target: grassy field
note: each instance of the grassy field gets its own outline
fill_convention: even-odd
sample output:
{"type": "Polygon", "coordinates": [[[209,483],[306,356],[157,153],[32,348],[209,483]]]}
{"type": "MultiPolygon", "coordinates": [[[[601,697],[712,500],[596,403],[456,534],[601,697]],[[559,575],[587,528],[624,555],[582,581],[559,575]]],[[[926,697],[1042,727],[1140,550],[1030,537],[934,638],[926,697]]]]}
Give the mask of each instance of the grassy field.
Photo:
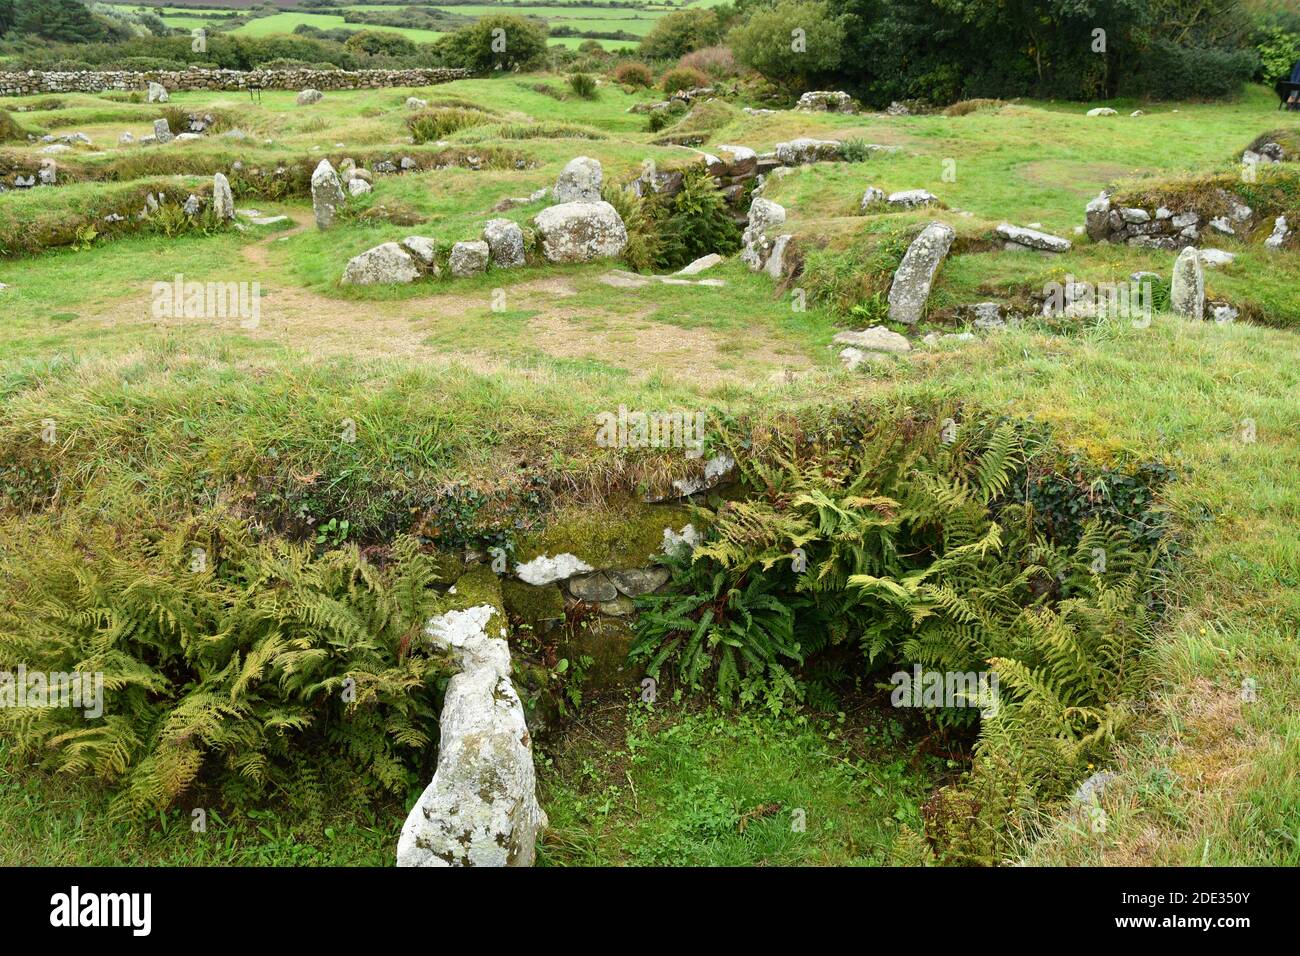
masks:
{"type": "MultiPolygon", "coordinates": [[[[582,493],[636,479],[591,441],[591,416],[609,408],[710,408],[729,415],[877,399],[961,398],[1051,425],[1067,446],[1102,462],[1162,460],[1179,472],[1163,500],[1184,542],[1170,586],[1174,601],[1151,653],[1157,678],[1137,730],[1113,754],[1108,832],[1097,836],[1060,815],[1025,837],[1021,858],[1043,864],[1300,864],[1300,719],[1291,703],[1300,691],[1300,483],[1299,251],[1268,254],[1257,241],[1215,240],[1238,260],[1206,274],[1210,294],[1246,308],[1258,321],[1190,325],[1161,312],[1146,329],[1110,319],[1063,327],[1033,321],[955,348],[928,349],[865,373],[841,368],[830,340],[859,321],[815,302],[805,312],[734,259],[712,271],[726,287],[654,285],[615,293],[600,280],[611,265],[550,266],[380,290],[338,286],[347,259],[378,243],[417,232],[446,243],[475,237],[497,200],[551,185],[566,161],[581,153],[601,159],[607,181],[630,180],[648,158],[664,168],[693,160],[691,149],[652,145],[634,96],[605,84],[594,101],[556,99],[532,88],[564,81],[542,76],[463,81],[431,89],[330,93],[314,108],[296,108],[292,92],[267,92],[259,105],[228,93],[174,93],[170,106],[231,112],[249,140],[206,139],[168,147],[112,146],[121,132],[146,133],[157,108],[85,95],[61,96],[62,108],[20,114],[32,128],[85,131],[97,145],[67,160],[91,172],[128,155],[166,176],[165,148],[224,168],[406,149],[407,95],[489,105],[503,124],[575,124],[597,138],[500,140],[492,123],[452,134],[452,145],[519,150],[526,168],[452,169],[376,177],[375,192],[353,205],[373,214],[318,233],[304,201],[240,199],[240,206],[289,215],[291,225],[168,238],[156,234],[0,262],[6,318],[0,325],[0,447],[18,447],[49,418],[59,423],[57,508],[0,511],[0,567],[67,523],[127,528],[227,505],[274,446],[280,474],[337,479],[316,516],[379,527],[388,490],[420,482],[463,482],[485,491],[529,473],[560,475],[582,493]],[[152,284],[181,272],[190,280],[261,282],[262,324],[248,330],[234,320],[156,318],[149,309],[152,284]],[[343,417],[365,423],[356,445],[341,451],[329,436],[343,417]],[[1241,699],[1244,679],[1257,683],[1257,700],[1241,699]]],[[[932,294],[932,316],[919,331],[952,331],[954,306],[1022,294],[1070,274],[1099,283],[1143,269],[1170,274],[1171,252],[1094,244],[1074,235],[1086,202],[1107,184],[1228,169],[1256,134],[1300,120],[1275,111],[1271,92],[1255,88],[1238,102],[1219,104],[1114,104],[1121,116],[1089,119],[1082,104],[1020,102],[960,117],[723,112],[703,148],[737,142],[762,150],[796,136],[863,139],[900,148],[862,164],[817,164],[772,181],[764,194],[787,207],[790,232],[837,248],[878,231],[943,219],[961,237],[932,294]],[[1075,249],[1057,258],[999,252],[987,239],[1004,219],[1075,238],[1075,249]],[[856,203],[867,186],[934,191],[945,208],[862,217],[856,203]]],[[[917,827],[919,802],[954,767],[919,757],[887,716],[868,705],[845,716],[800,713],[778,719],[663,704],[653,714],[620,700],[599,703],[541,749],[540,788],[554,827],[541,863],[879,863],[894,860],[901,826],[917,827]],[[789,830],[790,809],[807,810],[807,833],[789,830]]],[[[38,775],[5,757],[0,806],[0,862],[388,863],[404,807],[368,808],[340,796],[337,815],[304,822],[270,808],[263,817],[214,808],[205,839],[196,839],[185,812],[122,828],[103,822],[93,787],[38,775]]],[[[111,185],[87,182],[0,196],[0,232],[42,215],[69,214],[111,185]]],[[[539,202],[503,214],[524,223],[544,205],[539,202]]]]}

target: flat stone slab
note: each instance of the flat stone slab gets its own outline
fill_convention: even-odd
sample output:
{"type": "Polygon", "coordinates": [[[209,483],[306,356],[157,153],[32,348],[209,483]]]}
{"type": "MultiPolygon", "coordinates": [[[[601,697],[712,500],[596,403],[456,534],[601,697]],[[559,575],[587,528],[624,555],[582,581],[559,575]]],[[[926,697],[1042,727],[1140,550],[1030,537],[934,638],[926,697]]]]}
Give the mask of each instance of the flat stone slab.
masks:
{"type": "Polygon", "coordinates": [[[833,339],[833,343],[868,351],[901,354],[911,350],[911,346],[907,338],[882,326],[878,325],[859,331],[846,331],[836,334],[833,339]]]}
{"type": "Polygon", "coordinates": [[[910,245],[894,275],[889,294],[889,320],[909,325],[916,324],[921,318],[935,277],[955,238],[955,231],[943,222],[930,222],[910,245]]]}
{"type": "Polygon", "coordinates": [[[1072,244],[1069,240],[1029,228],[1015,226],[1004,222],[997,226],[996,231],[998,235],[1009,241],[1035,249],[1057,253],[1066,252],[1072,248],[1072,244]]]}

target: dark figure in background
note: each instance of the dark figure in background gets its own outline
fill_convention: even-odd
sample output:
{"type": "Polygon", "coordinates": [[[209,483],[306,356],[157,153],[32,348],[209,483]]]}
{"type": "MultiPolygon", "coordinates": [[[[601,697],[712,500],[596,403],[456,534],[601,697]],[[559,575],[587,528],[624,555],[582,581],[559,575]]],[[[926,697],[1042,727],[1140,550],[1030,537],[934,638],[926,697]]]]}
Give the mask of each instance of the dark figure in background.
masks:
{"type": "Polygon", "coordinates": [[[1300,110],[1300,59],[1293,66],[1288,80],[1279,81],[1279,96],[1285,97],[1285,109],[1290,110],[1300,110]]]}

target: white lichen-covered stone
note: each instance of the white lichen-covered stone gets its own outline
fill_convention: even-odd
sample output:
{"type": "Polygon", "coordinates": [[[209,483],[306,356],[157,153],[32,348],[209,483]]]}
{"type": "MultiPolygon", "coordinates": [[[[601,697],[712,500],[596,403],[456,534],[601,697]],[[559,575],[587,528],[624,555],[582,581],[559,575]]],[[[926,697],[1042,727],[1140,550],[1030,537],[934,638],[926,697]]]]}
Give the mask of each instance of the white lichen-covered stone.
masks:
{"type": "Polygon", "coordinates": [[[820,111],[850,113],[856,112],[852,98],[848,93],[841,91],[810,91],[802,94],[797,103],[795,109],[801,111],[820,111]]]}
{"type": "Polygon", "coordinates": [[[368,182],[360,178],[348,179],[347,188],[348,194],[354,197],[365,195],[372,191],[372,185],[368,182]]]}
{"type": "Polygon", "coordinates": [[[327,229],[332,225],[337,211],[345,200],[344,192],[335,169],[327,159],[321,159],[311,178],[311,190],[313,210],[318,228],[327,229]]]}
{"type": "Polygon", "coordinates": [[[1102,116],[1112,116],[1117,115],[1117,111],[1111,108],[1105,107],[1099,107],[1088,110],[1086,115],[1091,117],[1102,116]]]}
{"type": "Polygon", "coordinates": [[[154,141],[162,145],[173,140],[173,135],[170,129],[166,118],[160,118],[154,121],[154,141]]]}
{"type": "Polygon", "coordinates": [[[872,186],[865,190],[860,202],[860,211],[866,211],[872,208],[885,204],[886,200],[886,195],[882,188],[872,186]]]}
{"type": "Polygon", "coordinates": [[[706,461],[702,473],[692,477],[674,480],[672,484],[678,497],[686,497],[715,487],[734,471],[736,464],[735,460],[729,455],[722,453],[706,461]]]}
{"type": "Polygon", "coordinates": [[[599,160],[584,156],[579,156],[568,162],[557,179],[553,191],[553,198],[556,203],[570,203],[574,202],[595,203],[600,201],[603,181],[603,172],[599,160]]]}
{"type": "Polygon", "coordinates": [[[401,241],[401,245],[427,267],[432,267],[436,270],[436,240],[428,237],[418,236],[408,236],[401,241]]]}
{"type": "Polygon", "coordinates": [[[525,265],[525,245],[523,232],[519,225],[510,219],[491,219],[484,227],[483,237],[488,246],[492,265],[498,268],[510,268],[525,265]]]}
{"type": "Polygon", "coordinates": [[[559,263],[585,262],[618,256],[627,244],[628,238],[624,223],[615,208],[606,201],[594,202],[568,202],[555,205],[542,210],[534,220],[544,257],[548,262],[559,263]]]}
{"type": "Polygon", "coordinates": [[[752,200],[748,215],[747,225],[742,235],[742,245],[741,260],[754,272],[761,271],[772,248],[772,240],[768,238],[768,232],[785,223],[786,213],[784,207],[770,200],[759,197],[752,200]]]}
{"type": "Polygon", "coordinates": [[[670,527],[666,527],[663,532],[663,541],[661,547],[662,552],[669,555],[675,555],[692,550],[703,542],[703,536],[692,524],[688,523],[680,529],[675,531],[670,527]]]}
{"type": "Polygon", "coordinates": [[[996,229],[997,234],[1011,242],[1034,249],[1058,253],[1069,251],[1073,244],[1068,240],[1030,228],[1019,227],[1003,222],[996,229]]]}
{"type": "Polygon", "coordinates": [[[310,87],[299,92],[296,99],[297,105],[312,105],[319,102],[323,99],[323,93],[316,89],[310,87]]]}
{"type": "Polygon", "coordinates": [[[689,276],[698,274],[714,266],[719,264],[723,261],[723,257],[716,253],[712,253],[694,260],[686,266],[676,272],[675,275],[684,276],[689,276]]]}
{"type": "Polygon", "coordinates": [[[406,108],[414,110],[423,109],[428,106],[428,101],[424,99],[413,96],[409,96],[406,101],[406,108]]]}
{"type": "Polygon", "coordinates": [[[798,138],[788,142],[777,143],[775,149],[777,161],[786,166],[795,166],[820,162],[838,160],[841,156],[842,144],[838,141],[807,138],[798,138]]]}
{"type": "Polygon", "coordinates": [[[345,285],[403,284],[412,282],[420,277],[421,273],[410,253],[396,242],[387,242],[366,251],[350,260],[347,265],[341,282],[345,285]]]}
{"type": "Polygon", "coordinates": [[[537,586],[544,585],[567,579],[575,575],[594,571],[594,568],[572,553],[562,553],[552,557],[542,554],[527,562],[517,565],[515,572],[517,577],[525,583],[537,586]]]}
{"type": "Polygon", "coordinates": [[[1275,218],[1274,227],[1269,237],[1265,239],[1265,247],[1275,251],[1281,249],[1286,241],[1290,233],[1287,220],[1285,216],[1279,216],[1275,218]]]}
{"type": "Polygon", "coordinates": [[[924,189],[915,189],[895,192],[890,194],[887,198],[888,204],[907,208],[930,205],[938,201],[936,196],[924,189]]]}
{"type": "Polygon", "coordinates": [[[1199,256],[1202,266],[1209,268],[1213,268],[1228,265],[1235,261],[1236,255],[1227,251],[1215,248],[1200,249],[1199,256]]]}
{"type": "Polygon", "coordinates": [[[1172,278],[1170,298],[1171,311],[1176,315],[1191,320],[1201,321],[1204,317],[1205,303],[1204,274],[1197,248],[1189,246],[1183,249],[1175,261],[1172,278]]]}
{"type": "Polygon", "coordinates": [[[833,339],[834,343],[853,347],[861,350],[897,354],[904,354],[912,349],[907,337],[879,325],[859,331],[847,331],[836,334],[833,339]]]}
{"type": "Polygon", "coordinates": [[[942,222],[932,222],[913,240],[894,275],[888,295],[890,320],[910,325],[918,322],[922,316],[934,278],[955,237],[954,229],[942,222]]]}
{"type": "Polygon", "coordinates": [[[147,103],[167,103],[169,100],[169,94],[165,87],[156,82],[150,81],[147,88],[147,103]]]}
{"type": "Polygon", "coordinates": [[[536,839],[549,822],[537,802],[530,736],[526,726],[522,704],[512,684],[510,654],[506,640],[485,633],[495,611],[489,604],[448,612],[429,621],[425,632],[432,645],[454,653],[462,669],[448,683],[440,724],[440,748],[434,777],[410,812],[402,828],[397,849],[397,866],[530,866],[534,862],[536,839]]]}
{"type": "Polygon", "coordinates": [[[452,277],[465,278],[484,274],[487,269],[490,253],[488,243],[479,240],[454,243],[450,251],[448,264],[452,277]]]}

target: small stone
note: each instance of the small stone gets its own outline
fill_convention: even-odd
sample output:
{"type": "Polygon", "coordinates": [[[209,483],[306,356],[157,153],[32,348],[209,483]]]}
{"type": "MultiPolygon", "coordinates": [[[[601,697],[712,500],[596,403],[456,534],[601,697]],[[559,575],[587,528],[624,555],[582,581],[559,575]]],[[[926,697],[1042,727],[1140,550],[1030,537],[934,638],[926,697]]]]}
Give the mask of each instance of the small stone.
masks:
{"type": "Polygon", "coordinates": [[[859,331],[848,331],[837,333],[833,339],[834,343],[850,346],[867,351],[901,354],[911,351],[911,345],[906,337],[883,326],[878,325],[859,331]]]}
{"type": "Polygon", "coordinates": [[[1175,261],[1172,280],[1170,305],[1173,313],[1186,319],[1198,321],[1203,320],[1205,305],[1204,276],[1198,251],[1193,247],[1185,247],[1175,261]]]}
{"type": "Polygon", "coordinates": [[[871,208],[885,204],[886,200],[886,195],[882,189],[878,187],[872,186],[865,191],[860,202],[860,211],[865,211],[871,208]]]}
{"type": "Polygon", "coordinates": [[[571,553],[563,553],[552,557],[542,555],[517,566],[515,570],[516,576],[525,583],[537,586],[553,583],[570,578],[577,574],[594,571],[595,569],[571,553]]]}
{"type": "Polygon", "coordinates": [[[525,244],[522,229],[518,224],[508,219],[494,219],[485,224],[483,237],[487,244],[492,265],[499,268],[511,268],[525,265],[525,244]]]}
{"type": "Polygon", "coordinates": [[[605,572],[619,592],[631,598],[654,592],[667,583],[671,572],[666,568],[658,567],[605,572]]]}
{"type": "Polygon", "coordinates": [[[930,205],[938,201],[934,195],[923,189],[916,189],[896,192],[889,195],[887,201],[891,205],[910,207],[914,207],[930,205]]]}
{"type": "Polygon", "coordinates": [[[593,574],[574,576],[568,580],[567,585],[570,594],[575,598],[581,601],[597,603],[609,601],[613,601],[618,595],[617,587],[609,579],[605,572],[598,571],[593,574]]]}
{"type": "Polygon", "coordinates": [[[453,277],[464,278],[481,275],[486,272],[490,256],[489,243],[482,241],[466,241],[453,244],[449,257],[449,268],[453,277]]]}
{"type": "Polygon", "coordinates": [[[312,88],[307,88],[298,93],[296,100],[298,106],[308,105],[312,105],[319,102],[323,99],[323,92],[312,88]]]}
{"type": "Polygon", "coordinates": [[[347,263],[342,281],[346,285],[405,284],[419,279],[421,273],[410,253],[396,242],[386,242],[357,256],[347,263]]]}
{"type": "Polygon", "coordinates": [[[371,184],[361,179],[357,178],[348,181],[348,194],[355,197],[367,194],[371,192],[372,188],[371,184]]]}
{"type": "Polygon", "coordinates": [[[1200,249],[1199,256],[1201,264],[1206,267],[1217,267],[1231,264],[1236,258],[1235,254],[1222,250],[1214,248],[1200,249]]]}
{"type": "Polygon", "coordinates": [[[685,276],[689,276],[696,275],[714,266],[720,264],[723,260],[723,256],[713,253],[696,259],[675,273],[676,275],[685,276]]]}

